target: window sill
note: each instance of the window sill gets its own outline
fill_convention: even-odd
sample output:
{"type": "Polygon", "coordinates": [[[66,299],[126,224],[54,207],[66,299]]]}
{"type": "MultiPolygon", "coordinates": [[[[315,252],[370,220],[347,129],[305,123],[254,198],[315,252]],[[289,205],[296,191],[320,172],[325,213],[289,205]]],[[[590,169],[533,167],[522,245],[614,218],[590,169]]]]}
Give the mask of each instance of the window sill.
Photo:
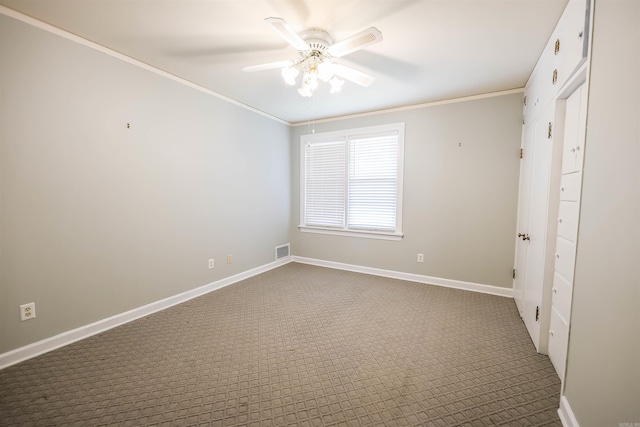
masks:
{"type": "Polygon", "coordinates": [[[343,230],[337,229],[332,229],[299,225],[300,232],[334,235],[353,237],[385,240],[398,241],[402,240],[403,236],[403,233],[387,232],[373,231],[369,230],[365,231],[343,230]]]}

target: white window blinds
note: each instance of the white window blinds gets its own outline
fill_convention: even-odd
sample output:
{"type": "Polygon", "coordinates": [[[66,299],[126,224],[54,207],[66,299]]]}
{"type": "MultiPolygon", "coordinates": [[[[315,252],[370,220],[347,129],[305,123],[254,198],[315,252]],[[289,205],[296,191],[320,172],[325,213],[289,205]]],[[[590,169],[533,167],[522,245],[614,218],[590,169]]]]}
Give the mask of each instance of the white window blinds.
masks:
{"type": "Polygon", "coordinates": [[[348,228],[376,229],[390,231],[395,230],[396,220],[397,172],[398,134],[394,133],[353,138],[349,142],[348,215],[348,228]]]}
{"type": "Polygon", "coordinates": [[[331,232],[342,231],[348,234],[359,233],[392,235],[397,237],[401,235],[402,177],[404,124],[396,124],[324,134],[307,135],[302,137],[301,170],[301,230],[308,231],[326,230],[331,232]]]}
{"type": "Polygon", "coordinates": [[[345,221],[345,191],[346,165],[345,161],[346,149],[346,140],[341,140],[318,142],[308,142],[305,151],[306,186],[305,215],[304,220],[305,224],[315,226],[338,227],[343,228],[345,221]]]}

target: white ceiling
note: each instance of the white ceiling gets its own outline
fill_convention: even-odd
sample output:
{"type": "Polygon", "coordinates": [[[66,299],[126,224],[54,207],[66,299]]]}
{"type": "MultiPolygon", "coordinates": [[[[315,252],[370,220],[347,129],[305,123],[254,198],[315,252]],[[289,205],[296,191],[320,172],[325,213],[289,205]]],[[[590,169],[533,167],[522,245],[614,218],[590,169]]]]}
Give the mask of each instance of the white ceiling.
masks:
{"type": "Polygon", "coordinates": [[[180,0],[0,0],[1,4],[171,73],[290,123],[354,114],[518,88],[524,86],[567,1],[563,0],[180,0]],[[343,63],[375,76],[376,80],[370,87],[364,88],[347,81],[339,94],[329,95],[329,84],[321,83],[312,100],[300,96],[295,87],[286,86],[277,70],[247,73],[240,70],[244,66],[298,58],[298,53],[264,22],[264,17],[283,17],[298,31],[311,27],[323,27],[338,41],[371,26],[378,28],[383,33],[384,41],[342,58],[343,63]]]}

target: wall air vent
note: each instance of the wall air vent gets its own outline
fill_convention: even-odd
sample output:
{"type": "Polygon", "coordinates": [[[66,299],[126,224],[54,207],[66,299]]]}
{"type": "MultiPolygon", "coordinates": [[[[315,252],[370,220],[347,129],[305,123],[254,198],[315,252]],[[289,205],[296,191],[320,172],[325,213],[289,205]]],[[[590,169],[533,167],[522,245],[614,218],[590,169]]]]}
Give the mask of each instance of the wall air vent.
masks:
{"type": "Polygon", "coordinates": [[[277,260],[291,256],[290,255],[290,245],[288,242],[287,244],[275,247],[275,259],[277,260]]]}

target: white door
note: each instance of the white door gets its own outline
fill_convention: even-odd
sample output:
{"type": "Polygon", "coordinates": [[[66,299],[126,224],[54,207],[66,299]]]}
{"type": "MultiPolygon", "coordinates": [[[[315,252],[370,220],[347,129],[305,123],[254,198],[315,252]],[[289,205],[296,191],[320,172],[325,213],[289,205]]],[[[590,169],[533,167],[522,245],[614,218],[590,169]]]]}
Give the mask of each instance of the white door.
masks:
{"type": "Polygon", "coordinates": [[[551,103],[536,121],[533,143],[533,152],[528,223],[528,231],[525,237],[528,246],[526,256],[523,287],[522,316],[524,322],[538,351],[540,351],[540,321],[542,305],[547,239],[549,200],[552,158],[553,154],[552,132],[555,110],[555,103],[551,103]]]}
{"type": "Polygon", "coordinates": [[[515,240],[516,252],[514,271],[513,292],[513,296],[521,316],[523,315],[523,303],[524,281],[526,270],[526,262],[528,241],[525,239],[529,231],[529,211],[531,188],[531,181],[532,163],[534,156],[534,146],[533,142],[534,138],[535,126],[532,124],[525,127],[522,145],[519,185],[518,216],[515,240]]]}

